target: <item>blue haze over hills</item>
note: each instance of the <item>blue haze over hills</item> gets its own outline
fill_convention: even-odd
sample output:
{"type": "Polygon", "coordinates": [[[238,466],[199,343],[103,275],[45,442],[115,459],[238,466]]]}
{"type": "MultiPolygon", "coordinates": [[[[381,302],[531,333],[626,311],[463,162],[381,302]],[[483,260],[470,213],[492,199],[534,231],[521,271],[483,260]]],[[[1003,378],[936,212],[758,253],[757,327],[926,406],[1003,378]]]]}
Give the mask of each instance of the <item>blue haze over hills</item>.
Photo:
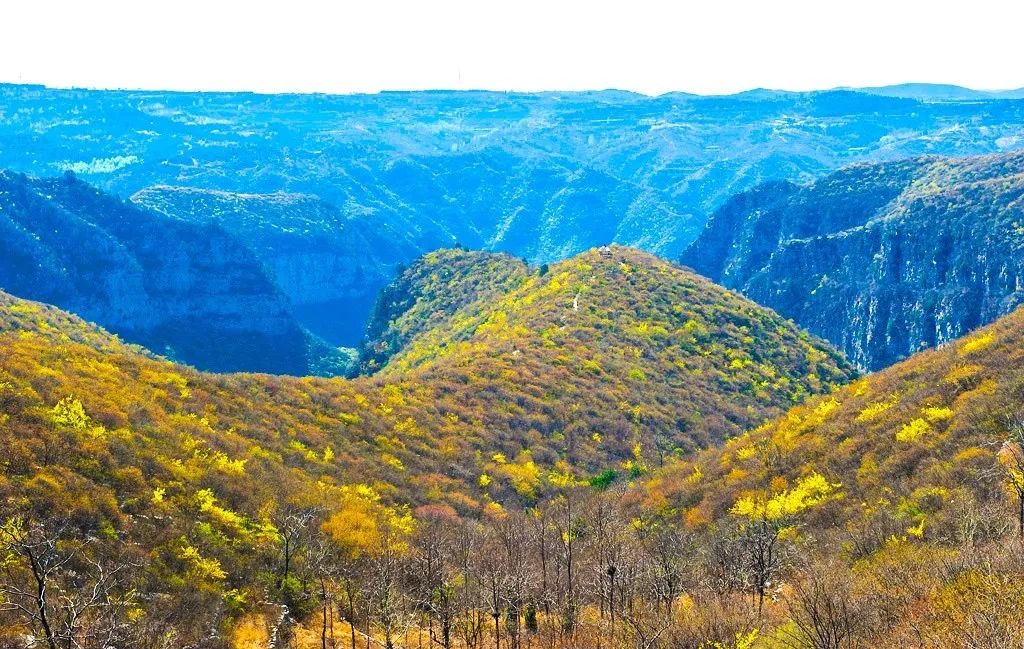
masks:
{"type": "MultiPolygon", "coordinates": [[[[574,93],[404,92],[346,96],[72,90],[13,85],[0,86],[0,167],[40,178],[73,172],[79,180],[131,202],[131,218],[165,225],[169,221],[215,229],[247,250],[231,260],[266,279],[266,303],[275,305],[274,336],[282,331],[335,345],[357,346],[378,291],[396,275],[396,269],[424,252],[457,243],[472,248],[510,252],[539,264],[614,241],[675,259],[698,237],[710,215],[732,196],[775,179],[806,183],[851,163],[887,161],[928,154],[961,156],[1011,151],[1024,145],[1024,101],[1020,92],[984,93],[953,87],[909,84],[863,91],[841,90],[799,93],[759,90],[732,96],[704,97],[677,93],[653,97],[618,91],[574,93]]],[[[47,283],[11,269],[0,266],[0,285],[23,297],[59,300],[47,283]]],[[[163,352],[166,346],[182,360],[204,366],[204,349],[175,337],[147,333],[135,337],[163,352]]],[[[122,291],[118,314],[140,312],[161,280],[149,277],[136,297],[122,291]]],[[[218,298],[218,319],[244,318],[260,301],[240,303],[227,292],[218,298]]],[[[277,363],[254,363],[246,354],[213,368],[280,370],[277,363]]],[[[54,252],[44,246],[22,263],[30,267],[54,252]]],[[[25,220],[15,225],[8,209],[0,218],[11,231],[26,231],[25,220]]],[[[284,367],[291,374],[317,370],[308,363],[284,367]]],[[[80,212],[74,218],[89,223],[103,220],[80,212]]],[[[100,309],[94,319],[110,326],[100,309]]],[[[64,282],[75,270],[64,269],[64,282]]]]}

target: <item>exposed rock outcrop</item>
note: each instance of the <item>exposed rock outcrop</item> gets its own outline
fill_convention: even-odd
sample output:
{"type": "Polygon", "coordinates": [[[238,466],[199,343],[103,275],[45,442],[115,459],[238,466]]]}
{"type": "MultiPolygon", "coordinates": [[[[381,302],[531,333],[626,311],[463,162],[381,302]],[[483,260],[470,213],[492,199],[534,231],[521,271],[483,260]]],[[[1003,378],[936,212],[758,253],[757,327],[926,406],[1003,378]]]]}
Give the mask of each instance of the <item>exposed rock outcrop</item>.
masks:
{"type": "Polygon", "coordinates": [[[309,337],[293,316],[287,297],[277,289],[253,253],[218,226],[186,223],[125,202],[97,190],[68,174],[61,178],[42,180],[0,171],[0,287],[25,298],[47,302],[76,313],[158,353],[213,371],[243,370],[295,374],[308,374],[311,363],[307,358],[309,337]]]}
{"type": "Polygon", "coordinates": [[[703,233],[682,256],[683,263],[714,280],[776,310],[843,349],[851,360],[868,369],[880,369],[918,350],[947,342],[982,324],[989,323],[1024,302],[1024,153],[956,159],[929,157],[894,163],[852,166],[805,186],[776,182],[736,196],[713,215],[703,233]]]}

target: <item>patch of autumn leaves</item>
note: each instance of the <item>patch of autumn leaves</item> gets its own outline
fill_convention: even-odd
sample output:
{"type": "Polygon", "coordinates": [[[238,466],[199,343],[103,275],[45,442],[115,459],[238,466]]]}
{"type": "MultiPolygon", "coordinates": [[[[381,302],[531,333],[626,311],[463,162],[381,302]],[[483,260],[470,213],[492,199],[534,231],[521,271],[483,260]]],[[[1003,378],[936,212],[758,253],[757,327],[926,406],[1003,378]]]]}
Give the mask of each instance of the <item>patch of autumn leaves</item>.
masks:
{"type": "Polygon", "coordinates": [[[733,433],[843,374],[822,350],[761,312],[719,308],[700,282],[616,249],[611,265],[587,257],[556,266],[493,308],[459,313],[439,325],[454,346],[423,353],[421,333],[394,360],[408,359],[408,376],[387,373],[354,381],[206,375],[153,358],[55,310],[6,298],[0,352],[0,408],[7,564],[28,585],[32,568],[23,538],[84,561],[77,577],[55,574],[53,592],[69,592],[98,565],[147,566],[124,587],[109,581],[104,600],[146,633],[174,632],[176,643],[190,643],[210,631],[259,638],[267,596],[287,602],[310,629],[319,629],[321,610],[346,633],[364,633],[402,647],[401,633],[452,618],[460,625],[478,623],[475,647],[544,638],[559,647],[600,639],[602,646],[635,646],[642,638],[715,647],[807,645],[823,609],[843,611],[843,646],[882,645],[924,628],[939,646],[955,645],[956,632],[1004,631],[1021,569],[1011,550],[1016,531],[1019,442],[1010,423],[1021,400],[1022,314],[1014,314],[977,334],[816,398],[746,432],[733,433]],[[672,448],[697,429],[729,437],[722,446],[690,454],[672,448]],[[709,399],[745,404],[743,418],[724,424],[699,403],[709,399]],[[454,567],[429,553],[441,544],[466,560],[454,567]],[[772,327],[778,348],[748,346],[772,327]],[[957,604],[965,592],[978,593],[973,609],[957,604]],[[613,314],[630,325],[609,329],[613,314]]]}

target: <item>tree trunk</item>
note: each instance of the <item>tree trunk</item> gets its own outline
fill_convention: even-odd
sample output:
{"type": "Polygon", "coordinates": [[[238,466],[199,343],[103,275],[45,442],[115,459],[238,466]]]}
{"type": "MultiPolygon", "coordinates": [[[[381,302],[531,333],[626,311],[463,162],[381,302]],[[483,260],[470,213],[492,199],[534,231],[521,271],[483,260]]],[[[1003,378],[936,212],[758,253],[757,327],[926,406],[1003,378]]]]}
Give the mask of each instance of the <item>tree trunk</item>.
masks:
{"type": "Polygon", "coordinates": [[[322,649],[327,649],[328,612],[328,602],[324,588],[322,585],[322,620],[321,643],[322,649]]]}
{"type": "Polygon", "coordinates": [[[284,545],[284,555],[283,560],[282,573],[278,580],[277,586],[278,590],[282,588],[289,575],[290,569],[291,552],[290,545],[290,540],[286,534],[284,545]]]}
{"type": "Polygon", "coordinates": [[[1019,536],[1024,540],[1024,491],[1020,491],[1018,494],[1019,496],[1019,536]]]}
{"type": "Polygon", "coordinates": [[[49,621],[46,609],[46,589],[45,576],[42,569],[31,550],[26,550],[26,554],[29,560],[30,564],[36,584],[36,595],[35,602],[40,621],[48,646],[52,649],[58,649],[49,621]]]}
{"type": "Polygon", "coordinates": [[[354,611],[354,596],[352,583],[349,581],[346,586],[346,591],[348,602],[348,621],[350,625],[351,639],[351,649],[357,649],[357,642],[355,625],[356,623],[354,611]]]}
{"type": "Polygon", "coordinates": [[[610,642],[609,646],[614,647],[615,629],[615,601],[614,599],[615,577],[614,573],[610,575],[609,603],[610,625],[610,642]]]}

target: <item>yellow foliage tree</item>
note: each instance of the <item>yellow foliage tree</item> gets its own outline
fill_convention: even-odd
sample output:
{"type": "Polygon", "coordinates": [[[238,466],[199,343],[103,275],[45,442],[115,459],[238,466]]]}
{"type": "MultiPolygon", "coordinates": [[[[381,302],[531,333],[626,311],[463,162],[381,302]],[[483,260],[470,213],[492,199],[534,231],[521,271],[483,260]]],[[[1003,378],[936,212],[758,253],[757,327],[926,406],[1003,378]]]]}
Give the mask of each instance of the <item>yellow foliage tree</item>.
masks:
{"type": "Polygon", "coordinates": [[[342,486],[337,510],[323,523],[322,529],[349,560],[356,560],[363,556],[391,552],[403,552],[408,549],[408,540],[414,528],[414,519],[407,510],[388,506],[381,502],[380,496],[371,486],[359,484],[342,486]]]}
{"type": "Polygon", "coordinates": [[[757,599],[760,615],[767,591],[783,566],[784,554],[781,546],[784,539],[794,536],[799,515],[811,508],[839,496],[840,484],[830,482],[821,474],[814,472],[798,481],[792,488],[767,495],[756,496],[750,495],[739,498],[730,510],[731,514],[740,520],[741,539],[747,559],[746,569],[753,593],[757,599]]]}

